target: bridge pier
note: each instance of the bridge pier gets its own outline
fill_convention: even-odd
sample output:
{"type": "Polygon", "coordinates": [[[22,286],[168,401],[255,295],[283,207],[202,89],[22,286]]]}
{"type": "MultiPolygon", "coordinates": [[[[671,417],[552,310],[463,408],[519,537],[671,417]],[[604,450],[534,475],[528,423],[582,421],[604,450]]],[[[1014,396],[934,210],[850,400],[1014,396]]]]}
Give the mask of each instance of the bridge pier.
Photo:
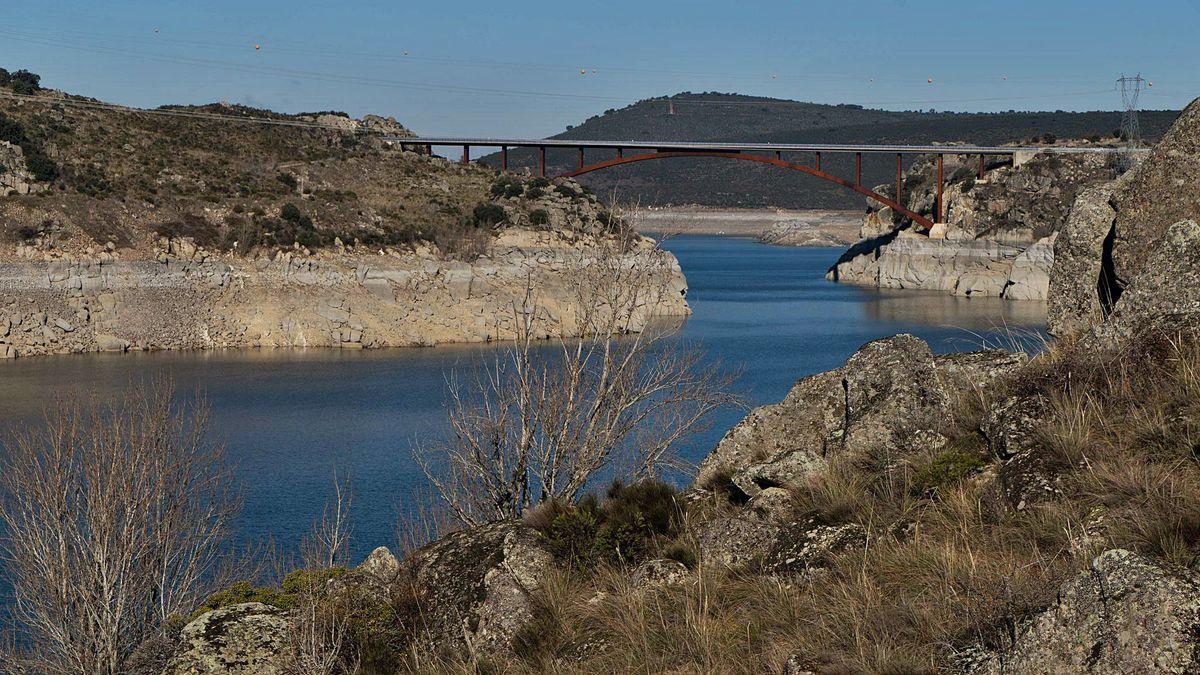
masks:
{"type": "Polygon", "coordinates": [[[902,192],[903,176],[903,162],[901,153],[897,153],[896,158],[896,184],[895,201],[900,204],[903,204],[902,192]]]}
{"type": "Polygon", "coordinates": [[[463,145],[463,149],[461,163],[465,165],[470,163],[470,145],[463,145]]]}
{"type": "Polygon", "coordinates": [[[546,177],[546,146],[539,146],[539,177],[546,177]]]}
{"type": "Polygon", "coordinates": [[[855,152],[855,185],[861,188],[862,182],[862,152],[855,152]]]}
{"type": "Polygon", "coordinates": [[[943,209],[944,169],[944,155],[940,153],[937,156],[937,165],[935,211],[935,224],[945,224],[945,219],[943,209]]]}

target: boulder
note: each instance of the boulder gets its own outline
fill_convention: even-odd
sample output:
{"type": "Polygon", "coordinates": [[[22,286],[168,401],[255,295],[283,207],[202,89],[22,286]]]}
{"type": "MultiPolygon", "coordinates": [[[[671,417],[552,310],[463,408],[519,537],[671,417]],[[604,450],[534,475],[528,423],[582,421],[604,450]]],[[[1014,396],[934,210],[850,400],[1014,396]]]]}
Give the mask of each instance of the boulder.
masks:
{"type": "Polygon", "coordinates": [[[914,336],[902,334],[869,343],[858,350],[840,369],[802,378],[781,403],[756,409],[730,431],[701,463],[697,481],[701,485],[724,473],[729,475],[738,488],[751,498],[764,489],[791,484],[811,472],[822,469],[830,453],[880,451],[903,454],[909,451],[909,442],[920,432],[940,428],[952,397],[939,373],[936,361],[927,344],[914,336]]]}
{"type": "Polygon", "coordinates": [[[1018,629],[1009,648],[971,668],[971,672],[989,674],[1066,672],[1083,673],[1194,673],[1200,671],[1200,586],[1193,574],[1165,569],[1128,550],[1108,550],[1092,560],[1089,568],[1062,586],[1054,605],[1018,629]]]}
{"type": "Polygon", "coordinates": [[[1200,220],[1200,192],[1194,188],[1200,183],[1200,98],[1187,106],[1158,144],[1130,173],[1129,179],[1114,192],[1112,199],[1116,212],[1111,250],[1112,271],[1120,288],[1127,287],[1139,273],[1150,258],[1170,226],[1183,220],[1200,220]]]}
{"type": "Polygon", "coordinates": [[[1088,187],[1082,191],[1073,205],[1063,229],[1055,242],[1053,256],[1054,263],[1050,270],[1047,303],[1047,326],[1050,333],[1061,336],[1088,328],[1101,320],[1105,309],[1100,296],[1108,293],[1102,282],[1102,263],[1104,243],[1112,229],[1115,211],[1110,203],[1116,182],[1088,187]]]}
{"type": "Polygon", "coordinates": [[[1125,288],[1107,320],[1093,330],[1094,336],[1104,343],[1116,343],[1146,331],[1164,331],[1195,330],[1200,320],[1200,227],[1196,221],[1188,220],[1173,224],[1158,241],[1156,247],[1148,256],[1137,274],[1125,288]]]}
{"type": "Polygon", "coordinates": [[[94,338],[98,349],[105,352],[123,352],[127,350],[130,344],[127,341],[112,335],[106,334],[96,334],[94,338]]]}
{"type": "Polygon", "coordinates": [[[865,545],[866,537],[863,528],[856,524],[826,525],[812,518],[805,518],[782,523],[773,522],[758,516],[750,509],[736,514],[711,519],[702,523],[698,530],[701,563],[705,565],[745,570],[784,576],[802,573],[825,566],[833,555],[841,551],[865,545]]]}
{"type": "Polygon", "coordinates": [[[631,575],[631,584],[637,588],[652,588],[682,584],[688,581],[691,575],[687,567],[678,561],[665,559],[653,559],[642,562],[634,569],[631,575]]]}
{"type": "Polygon", "coordinates": [[[981,430],[993,455],[1002,462],[996,476],[996,483],[1008,504],[1019,510],[1030,504],[1050,499],[1061,495],[1059,484],[1061,474],[1067,467],[1042,441],[1041,431],[1050,419],[1051,409],[1045,398],[1038,396],[1011,396],[992,404],[981,425],[981,430]]]}
{"type": "Polygon", "coordinates": [[[508,653],[515,635],[532,620],[531,594],[538,589],[543,577],[553,564],[553,556],[542,545],[539,535],[531,528],[512,522],[501,522],[452,533],[422,548],[403,562],[411,567],[412,579],[421,596],[422,620],[426,629],[424,639],[442,651],[457,652],[465,651],[481,655],[508,653]]]}
{"type": "Polygon", "coordinates": [[[179,650],[168,666],[167,672],[176,675],[272,675],[285,673],[285,659],[289,637],[289,624],[281,610],[261,603],[251,602],[224,607],[207,612],[186,625],[182,632],[179,650]]]}

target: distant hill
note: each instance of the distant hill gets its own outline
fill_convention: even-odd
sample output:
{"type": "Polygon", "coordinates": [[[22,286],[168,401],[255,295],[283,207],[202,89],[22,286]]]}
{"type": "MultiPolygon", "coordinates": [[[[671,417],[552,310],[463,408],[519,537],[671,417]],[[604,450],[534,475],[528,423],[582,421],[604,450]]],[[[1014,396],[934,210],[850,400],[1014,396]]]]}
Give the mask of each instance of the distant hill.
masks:
{"type": "MultiPolygon", "coordinates": [[[[960,141],[981,144],[1022,142],[1046,136],[1111,141],[1122,120],[1120,112],[1035,112],[969,113],[873,110],[853,105],[828,105],[731,94],[684,94],[640,101],[619,110],[610,110],[552,138],[579,140],[678,140],[801,143],[922,143],[960,141]]],[[[714,158],[664,160],[618,167],[581,177],[580,181],[605,196],[616,194],[646,204],[700,204],[716,206],[811,208],[860,208],[863,198],[843,188],[797,172],[714,158]]],[[[1145,138],[1156,141],[1178,115],[1178,111],[1142,111],[1139,118],[1145,138]]],[[[894,158],[867,155],[864,159],[864,182],[871,185],[888,182],[894,174],[894,158]]],[[[573,167],[578,158],[574,149],[548,151],[548,163],[556,173],[573,167]]],[[[844,177],[853,176],[852,159],[846,155],[825,159],[824,166],[844,177]]],[[[510,150],[510,167],[535,167],[534,150],[510,150]]],[[[481,161],[498,167],[498,155],[489,155],[481,161]]]]}

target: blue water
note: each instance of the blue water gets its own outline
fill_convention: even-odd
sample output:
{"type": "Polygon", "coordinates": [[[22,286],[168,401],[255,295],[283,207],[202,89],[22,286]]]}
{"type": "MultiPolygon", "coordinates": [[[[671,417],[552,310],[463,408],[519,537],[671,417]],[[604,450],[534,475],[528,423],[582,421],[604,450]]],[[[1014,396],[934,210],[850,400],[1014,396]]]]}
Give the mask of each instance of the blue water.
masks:
{"type": "MultiPolygon", "coordinates": [[[[455,369],[471,368],[492,351],[485,345],[375,351],[286,350],[72,356],[0,362],[0,430],[4,435],[36,418],[56,394],[75,388],[109,393],[146,374],[168,374],[183,392],[202,390],[212,409],[211,436],[224,444],[245,498],[237,534],[241,542],[260,542],[270,537],[285,549],[294,546],[320,512],[329,494],[334,469],[353,481],[353,557],[360,558],[375,546],[395,543],[399,516],[413,508],[426,488],[410,457],[411,444],[443,433],[446,378],[455,369]]],[[[702,348],[709,366],[741,371],[738,389],[753,406],[780,400],[799,377],[838,366],[867,340],[909,331],[929,341],[935,352],[972,349],[1015,332],[1039,331],[1044,323],[1043,305],[982,298],[966,299],[931,293],[868,290],[826,282],[822,275],[841,250],[769,247],[744,239],[685,235],[665,244],[678,256],[690,284],[689,299],[694,311],[679,337],[702,348]]],[[[689,443],[684,453],[696,462],[745,412],[730,409],[714,417],[712,428],[689,443]]]]}

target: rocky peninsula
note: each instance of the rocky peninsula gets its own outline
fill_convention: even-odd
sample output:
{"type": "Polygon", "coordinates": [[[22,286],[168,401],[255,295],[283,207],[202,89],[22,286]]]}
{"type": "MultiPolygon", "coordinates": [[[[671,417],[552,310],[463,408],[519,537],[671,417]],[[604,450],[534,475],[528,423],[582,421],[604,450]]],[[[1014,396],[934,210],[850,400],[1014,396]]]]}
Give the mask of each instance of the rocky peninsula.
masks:
{"type": "MultiPolygon", "coordinates": [[[[170,116],[74,105],[75,97],[43,89],[36,100],[0,101],[4,138],[0,148],[0,358],[102,351],[271,347],[373,348],[511,339],[515,309],[530,287],[540,296],[539,334],[571,336],[580,330],[573,310],[572,271],[603,256],[648,259],[658,272],[647,290],[657,313],[686,315],[686,282],[674,257],[639,235],[577,183],[511,175],[407,151],[378,140],[378,133],[410,135],[394,120],[371,116],[358,121],[334,112],[291,116],[225,105],[170,109],[170,116]],[[235,121],[239,117],[279,120],[281,126],[235,121]]],[[[627,327],[638,331],[650,317],[632,316],[627,327]]]]}
{"type": "MultiPolygon", "coordinates": [[[[1111,157],[1100,155],[1037,155],[1021,159],[1014,165],[993,165],[983,181],[976,178],[975,158],[946,154],[947,185],[945,189],[946,225],[928,233],[916,231],[891,209],[869,202],[859,233],[860,241],[852,246],[827,273],[827,278],[836,282],[887,288],[934,290],[962,296],[996,296],[1013,300],[1046,300],[1056,240],[1066,224],[1068,212],[1080,190],[1115,179],[1118,171],[1111,157]]],[[[921,157],[904,174],[907,207],[918,213],[932,216],[935,202],[934,163],[931,157],[921,157]]],[[[895,186],[880,185],[876,191],[889,197],[895,194],[895,186]]]]}

